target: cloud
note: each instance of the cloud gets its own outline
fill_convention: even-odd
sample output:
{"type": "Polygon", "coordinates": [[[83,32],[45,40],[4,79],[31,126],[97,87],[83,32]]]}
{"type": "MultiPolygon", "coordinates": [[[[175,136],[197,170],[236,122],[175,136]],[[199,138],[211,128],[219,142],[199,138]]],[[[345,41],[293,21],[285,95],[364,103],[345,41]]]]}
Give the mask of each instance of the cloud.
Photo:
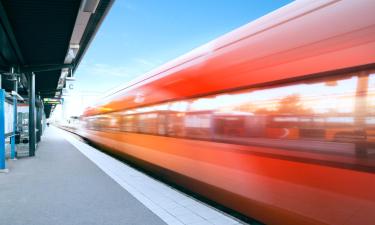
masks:
{"type": "Polygon", "coordinates": [[[129,81],[150,71],[163,63],[159,60],[152,60],[141,58],[134,58],[130,60],[119,65],[120,64],[99,63],[87,62],[80,65],[79,70],[79,74],[83,75],[86,77],[103,77],[107,78],[111,77],[115,80],[119,80],[121,77],[121,80],[129,81]]]}
{"type": "Polygon", "coordinates": [[[156,64],[153,62],[145,59],[139,58],[134,59],[135,62],[141,64],[145,66],[153,66],[156,64]]]}
{"type": "Polygon", "coordinates": [[[86,74],[104,76],[123,77],[130,77],[129,71],[127,67],[123,66],[118,66],[106,64],[94,63],[96,64],[86,64],[82,65],[82,69],[86,74]]]}
{"type": "Polygon", "coordinates": [[[135,58],[134,61],[135,62],[142,65],[143,66],[150,68],[156,67],[156,66],[160,65],[161,62],[159,61],[151,60],[140,58],[135,58]]]}

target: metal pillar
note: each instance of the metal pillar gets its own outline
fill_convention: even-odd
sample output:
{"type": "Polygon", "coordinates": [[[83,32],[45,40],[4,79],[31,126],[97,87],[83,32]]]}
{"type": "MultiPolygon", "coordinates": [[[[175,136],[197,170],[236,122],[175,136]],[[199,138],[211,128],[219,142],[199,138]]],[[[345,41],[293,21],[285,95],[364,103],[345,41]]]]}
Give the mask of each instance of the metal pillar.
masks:
{"type": "Polygon", "coordinates": [[[5,111],[5,91],[2,89],[0,89],[0,172],[5,171],[6,171],[5,154],[5,111]]]}
{"type": "MultiPolygon", "coordinates": [[[[11,138],[11,150],[10,157],[11,159],[15,159],[16,155],[16,144],[15,142],[17,130],[17,96],[15,95],[13,95],[13,134],[11,138]]],[[[15,93],[18,93],[18,78],[16,75],[14,78],[14,88],[13,88],[15,93]]]]}
{"type": "Polygon", "coordinates": [[[41,140],[41,135],[42,131],[41,120],[42,120],[41,116],[42,108],[41,100],[39,97],[38,103],[38,107],[36,109],[36,130],[37,128],[36,137],[36,143],[39,143],[41,140]]]}
{"type": "Polygon", "coordinates": [[[32,71],[32,73],[29,73],[29,84],[28,82],[29,88],[29,114],[29,155],[30,157],[35,156],[35,150],[36,148],[35,144],[36,139],[35,124],[35,75],[32,71]]]}

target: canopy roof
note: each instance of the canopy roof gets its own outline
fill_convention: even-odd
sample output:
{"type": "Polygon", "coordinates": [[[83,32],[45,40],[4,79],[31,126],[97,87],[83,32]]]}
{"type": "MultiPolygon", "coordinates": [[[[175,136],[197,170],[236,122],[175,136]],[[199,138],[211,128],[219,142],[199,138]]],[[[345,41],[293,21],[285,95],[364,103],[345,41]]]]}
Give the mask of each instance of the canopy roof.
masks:
{"type": "MultiPolygon", "coordinates": [[[[113,0],[58,0],[54,1],[36,0],[0,0],[0,72],[8,74],[13,66],[16,72],[21,75],[21,85],[18,93],[25,95],[27,94],[27,78],[29,73],[34,72],[36,81],[36,94],[43,98],[61,97],[61,93],[65,83],[65,78],[71,74],[77,67],[84,54],[105,16],[111,7],[113,0]]],[[[12,82],[3,78],[2,87],[9,90],[12,90],[12,82]]],[[[48,118],[52,106],[46,105],[44,109],[48,118]]]]}

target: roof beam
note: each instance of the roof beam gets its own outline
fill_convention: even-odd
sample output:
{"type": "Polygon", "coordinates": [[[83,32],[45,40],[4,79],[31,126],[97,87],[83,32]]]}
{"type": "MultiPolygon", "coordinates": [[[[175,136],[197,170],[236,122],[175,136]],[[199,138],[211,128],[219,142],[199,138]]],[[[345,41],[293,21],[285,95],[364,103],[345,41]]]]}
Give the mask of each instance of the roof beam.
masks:
{"type": "Polygon", "coordinates": [[[50,65],[43,65],[29,66],[21,68],[21,71],[24,72],[42,72],[49,71],[60,70],[66,68],[71,69],[75,66],[72,64],[52,64],[50,65]]]}

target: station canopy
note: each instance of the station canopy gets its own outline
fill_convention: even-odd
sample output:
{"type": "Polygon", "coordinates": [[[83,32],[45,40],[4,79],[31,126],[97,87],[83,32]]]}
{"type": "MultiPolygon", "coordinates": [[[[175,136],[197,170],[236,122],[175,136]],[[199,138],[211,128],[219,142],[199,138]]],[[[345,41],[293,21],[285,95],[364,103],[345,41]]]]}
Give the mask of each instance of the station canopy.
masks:
{"type": "MultiPolygon", "coordinates": [[[[12,68],[15,73],[19,75],[20,79],[19,94],[27,96],[28,91],[27,87],[28,77],[31,72],[35,74],[36,95],[42,98],[61,98],[66,79],[71,76],[79,64],[85,52],[104,18],[111,7],[113,0],[9,0],[0,0],[0,73],[3,74],[2,79],[2,87],[8,91],[13,89],[13,82],[11,78],[12,68]]],[[[48,117],[54,105],[45,105],[45,112],[48,117]]]]}

